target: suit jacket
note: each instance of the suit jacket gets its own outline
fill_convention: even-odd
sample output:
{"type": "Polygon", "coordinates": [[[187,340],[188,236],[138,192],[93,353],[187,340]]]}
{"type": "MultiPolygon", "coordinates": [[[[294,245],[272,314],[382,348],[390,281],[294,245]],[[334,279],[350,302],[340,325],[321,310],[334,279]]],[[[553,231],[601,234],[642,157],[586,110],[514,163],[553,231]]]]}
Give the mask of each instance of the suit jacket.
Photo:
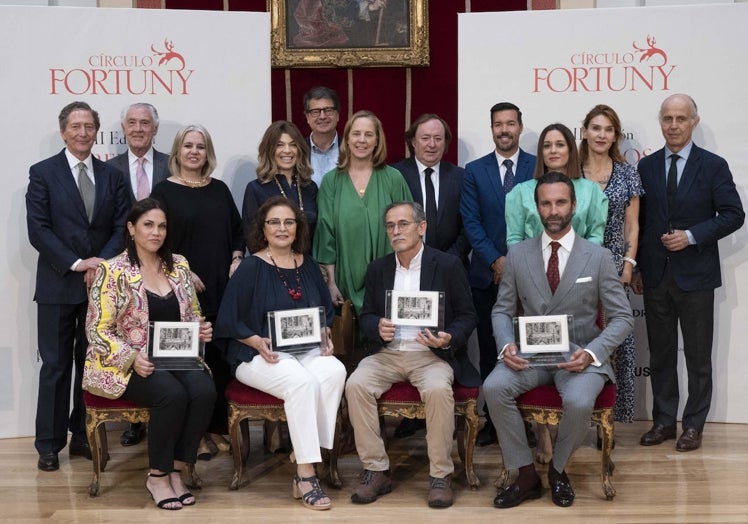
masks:
{"type": "MultiPolygon", "coordinates": [[[[422,255],[420,281],[420,291],[445,291],[444,331],[452,334],[451,350],[431,349],[435,354],[449,363],[454,371],[455,380],[464,386],[476,387],[481,384],[480,375],[468,359],[466,351],[467,341],[476,325],[477,318],[463,268],[459,259],[454,256],[426,246],[422,255]]],[[[376,353],[387,345],[379,336],[378,326],[379,319],[385,317],[386,290],[393,290],[396,267],[395,253],[373,260],[368,266],[365,281],[365,295],[359,321],[363,333],[367,339],[370,354],[376,353]]]]}
{"type": "MultiPolygon", "coordinates": [[[[118,398],[124,393],[132,373],[132,365],[138,352],[147,350],[149,319],[148,299],[139,266],[131,265],[127,250],[116,257],[102,263],[98,268],[90,293],[86,322],[86,330],[89,343],[83,375],[83,389],[107,398],[118,398]]],[[[173,270],[165,275],[179,304],[181,321],[197,321],[201,316],[200,308],[192,282],[190,269],[185,258],[180,255],[173,255],[173,270]]]]}
{"type": "MultiPolygon", "coordinates": [[[[507,253],[506,241],[505,196],[495,152],[491,151],[488,155],[468,163],[465,168],[460,209],[466,234],[473,250],[469,273],[470,286],[485,290],[492,282],[492,273],[490,267],[495,260],[507,253]]],[[[532,178],[536,160],[535,156],[520,150],[517,166],[514,172],[515,176],[514,185],[518,184],[532,178]]]]}
{"type": "MultiPolygon", "coordinates": [[[[470,245],[464,230],[459,208],[464,173],[463,169],[450,163],[443,161],[439,163],[439,200],[437,206],[437,224],[428,224],[428,228],[436,228],[439,244],[430,246],[452,254],[463,260],[463,265],[467,266],[467,256],[470,250],[470,245]]],[[[414,201],[424,206],[424,198],[421,187],[420,176],[415,158],[411,157],[403,160],[393,165],[404,177],[411,191],[414,201]]]]}
{"type": "Polygon", "coordinates": [[[555,294],[551,293],[547,278],[541,248],[541,236],[528,239],[512,246],[507,257],[496,303],[492,312],[493,333],[499,350],[507,344],[516,342],[513,321],[519,302],[522,306],[525,316],[552,315],[573,315],[574,334],[570,333],[572,351],[578,347],[590,350],[602,365],[598,367],[588,366],[584,371],[604,374],[615,383],[615,373],[610,363],[610,356],[633,330],[633,317],[630,305],[614,264],[610,251],[594,244],[577,235],[555,294]],[[607,321],[604,331],[597,324],[599,302],[603,307],[607,321]]]}
{"type": "MultiPolygon", "coordinates": [[[[116,156],[106,162],[114,166],[123,173],[126,182],[130,203],[133,204],[137,201],[135,194],[137,188],[133,188],[131,182],[129,164],[129,151],[125,151],[124,153],[116,156]]],[[[153,149],[153,178],[151,186],[151,190],[157,184],[170,176],[169,165],[169,155],[159,152],[153,149]]]]}
{"type": "Polygon", "coordinates": [[[667,262],[678,286],[685,291],[709,290],[721,286],[721,276],[718,241],[741,227],[746,216],[727,163],[724,159],[699,147],[694,144],[684,168],[678,187],[674,209],[669,209],[666,190],[665,150],[661,149],[641,160],[638,167],[645,193],[641,201],[638,264],[646,288],[654,288],[661,282],[667,262]],[[667,232],[669,223],[675,229],[690,230],[697,243],[677,252],[667,252],[660,239],[661,235],[667,232]]]}
{"type": "Polygon", "coordinates": [[[87,296],[83,273],[69,270],[76,260],[92,257],[111,258],[120,252],[125,221],[129,208],[129,204],[123,175],[115,168],[93,157],[92,161],[95,181],[95,198],[93,214],[89,223],[84,205],[63,149],[60,153],[31,166],[26,197],[28,235],[31,243],[39,253],[37,268],[35,298],[38,303],[53,304],[78,304],[86,302],[87,296]]]}

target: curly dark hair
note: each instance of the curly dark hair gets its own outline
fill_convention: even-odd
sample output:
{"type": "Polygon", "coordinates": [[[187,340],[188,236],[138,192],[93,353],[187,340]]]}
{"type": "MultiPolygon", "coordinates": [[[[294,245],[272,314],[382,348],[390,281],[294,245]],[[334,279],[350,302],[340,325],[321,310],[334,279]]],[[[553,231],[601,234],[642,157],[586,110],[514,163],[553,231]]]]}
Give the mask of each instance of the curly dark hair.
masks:
{"type": "Polygon", "coordinates": [[[275,196],[270,198],[262,204],[254,216],[248,230],[246,241],[251,253],[255,253],[265,248],[268,244],[264,231],[266,218],[270,210],[275,207],[281,206],[286,207],[292,210],[295,216],[296,222],[296,231],[295,238],[292,244],[292,249],[297,253],[306,253],[309,247],[309,230],[306,218],[304,214],[294,202],[282,196],[275,196]]]}
{"type": "MultiPolygon", "coordinates": [[[[158,200],[151,198],[146,198],[135,203],[128,214],[127,223],[136,225],[139,219],[146,213],[155,209],[162,210],[166,216],[166,212],[158,200]]],[[[137,254],[137,250],[133,239],[127,228],[124,229],[124,247],[126,248],[131,265],[141,266],[141,262],[137,254]]],[[[157,253],[169,272],[173,272],[173,259],[169,237],[167,234],[162,245],[157,253]]]]}

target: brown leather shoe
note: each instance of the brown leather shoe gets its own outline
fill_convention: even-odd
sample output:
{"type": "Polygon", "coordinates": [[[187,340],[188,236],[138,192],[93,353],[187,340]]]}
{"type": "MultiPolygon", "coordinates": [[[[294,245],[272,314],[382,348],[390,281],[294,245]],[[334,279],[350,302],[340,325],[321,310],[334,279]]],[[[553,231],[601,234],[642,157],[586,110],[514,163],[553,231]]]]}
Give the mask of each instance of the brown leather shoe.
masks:
{"type": "Polygon", "coordinates": [[[658,445],[669,439],[675,439],[676,435],[676,427],[666,427],[655,423],[649,431],[642,435],[640,442],[641,445],[646,446],[658,445]]]}
{"type": "Polygon", "coordinates": [[[367,504],[373,502],[380,496],[391,492],[392,485],[389,471],[378,471],[364,470],[364,474],[359,485],[351,497],[352,503],[367,504]]]}
{"type": "Polygon", "coordinates": [[[453,491],[451,485],[451,475],[446,476],[448,477],[440,478],[430,477],[430,486],[428,500],[429,507],[436,508],[443,508],[450,507],[453,503],[453,491]]]}
{"type": "Polygon", "coordinates": [[[682,452],[686,452],[695,450],[701,447],[702,438],[702,434],[693,428],[688,428],[682,433],[676,444],[676,450],[682,452]]]}

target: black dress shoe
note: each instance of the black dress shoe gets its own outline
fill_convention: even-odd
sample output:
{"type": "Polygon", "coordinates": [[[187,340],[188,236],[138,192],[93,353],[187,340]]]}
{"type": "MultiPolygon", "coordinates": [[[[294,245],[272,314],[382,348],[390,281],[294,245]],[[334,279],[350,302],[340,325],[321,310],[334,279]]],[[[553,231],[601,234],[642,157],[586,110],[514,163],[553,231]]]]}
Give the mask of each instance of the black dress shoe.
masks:
{"type": "Polygon", "coordinates": [[[476,442],[478,446],[482,447],[493,444],[498,442],[495,428],[491,422],[490,418],[487,418],[486,422],[481,430],[477,433],[476,442]]]}
{"type": "Polygon", "coordinates": [[[667,427],[657,424],[655,424],[649,431],[642,435],[640,442],[641,445],[646,446],[658,445],[669,439],[675,439],[676,435],[676,427],[667,427]]]}
{"type": "Polygon", "coordinates": [[[426,421],[421,418],[403,418],[395,429],[395,438],[402,438],[409,437],[420,429],[426,429],[426,421]]]}
{"type": "Polygon", "coordinates": [[[39,454],[38,465],[38,469],[42,471],[55,471],[59,469],[59,464],[58,453],[54,452],[43,452],[39,454]]]}
{"type": "Polygon", "coordinates": [[[132,423],[129,428],[122,433],[120,441],[122,446],[132,446],[136,445],[141,442],[144,437],[146,432],[145,425],[142,423],[132,423]]]}
{"type": "Polygon", "coordinates": [[[71,440],[68,446],[70,456],[82,456],[88,459],[88,460],[92,460],[92,455],[91,450],[89,444],[87,440],[75,439],[71,439],[71,440]]]}
{"type": "Polygon", "coordinates": [[[538,478],[536,483],[529,488],[523,490],[517,482],[513,483],[507,488],[500,492],[494,499],[493,503],[496,508],[509,508],[517,506],[525,500],[536,499],[540,498],[541,494],[542,484],[540,478],[538,478]]]}
{"type": "Polygon", "coordinates": [[[701,447],[702,435],[700,432],[693,428],[687,428],[681,435],[676,444],[676,450],[682,452],[692,451],[701,447]]]}
{"type": "Polygon", "coordinates": [[[561,507],[569,507],[574,503],[575,494],[565,471],[560,473],[556,471],[552,463],[550,463],[548,471],[549,485],[550,485],[552,500],[555,504],[561,507]]]}

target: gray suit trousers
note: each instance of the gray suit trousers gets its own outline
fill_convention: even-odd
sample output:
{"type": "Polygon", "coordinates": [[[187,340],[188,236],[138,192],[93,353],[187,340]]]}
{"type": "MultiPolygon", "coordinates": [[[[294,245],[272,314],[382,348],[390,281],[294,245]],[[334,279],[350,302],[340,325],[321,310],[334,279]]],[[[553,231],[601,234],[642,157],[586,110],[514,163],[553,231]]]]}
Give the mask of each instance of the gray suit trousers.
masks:
{"type": "Polygon", "coordinates": [[[500,361],[484,382],[483,389],[490,416],[495,425],[502,452],[505,469],[516,469],[533,463],[532,453],[527,442],[523,420],[516,404],[515,398],[534,387],[545,384],[555,384],[563,401],[563,414],[559,424],[558,435],[553,454],[553,464],[556,471],[561,472],[573,453],[585,438],[596,399],[608,379],[606,375],[593,372],[573,373],[553,367],[532,367],[519,372],[511,369],[500,361]]]}

